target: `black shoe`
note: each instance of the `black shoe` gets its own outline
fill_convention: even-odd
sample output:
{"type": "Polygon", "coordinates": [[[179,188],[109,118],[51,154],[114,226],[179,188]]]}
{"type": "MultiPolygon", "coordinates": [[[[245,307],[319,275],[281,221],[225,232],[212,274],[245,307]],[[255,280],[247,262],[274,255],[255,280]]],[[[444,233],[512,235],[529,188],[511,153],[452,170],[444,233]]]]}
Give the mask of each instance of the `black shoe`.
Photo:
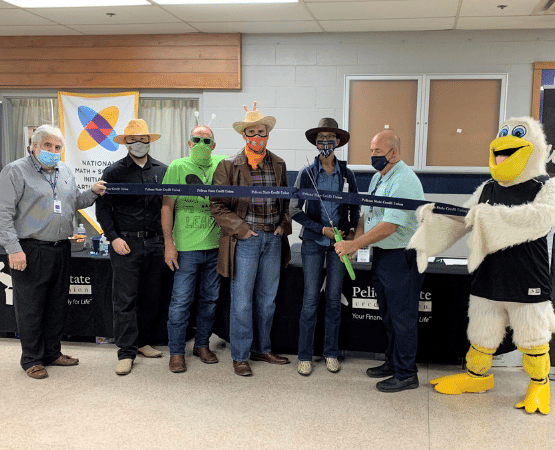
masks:
{"type": "Polygon", "coordinates": [[[419,382],[416,374],[404,380],[398,380],[397,378],[393,377],[381,381],[376,384],[376,387],[379,391],[389,393],[394,392],[398,392],[409,389],[415,389],[419,387],[419,382]]]}
{"type": "Polygon", "coordinates": [[[390,377],[394,375],[394,368],[385,364],[383,364],[383,365],[367,369],[366,373],[368,377],[375,378],[383,378],[390,377]]]}

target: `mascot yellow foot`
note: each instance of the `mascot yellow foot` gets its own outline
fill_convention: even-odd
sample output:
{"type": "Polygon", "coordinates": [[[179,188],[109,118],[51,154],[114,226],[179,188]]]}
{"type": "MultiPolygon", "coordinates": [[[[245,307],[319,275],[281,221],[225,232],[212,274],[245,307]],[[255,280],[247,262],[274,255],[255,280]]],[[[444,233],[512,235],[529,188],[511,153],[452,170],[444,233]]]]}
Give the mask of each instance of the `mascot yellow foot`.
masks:
{"type": "Polygon", "coordinates": [[[546,344],[527,348],[516,346],[523,354],[523,369],[527,372],[531,379],[524,400],[514,406],[519,409],[524,408],[527,413],[531,414],[537,411],[543,414],[549,414],[550,410],[550,389],[548,377],[550,367],[549,348],[549,344],[546,344]]]}
{"type": "Polygon", "coordinates": [[[550,410],[550,389],[549,382],[547,381],[543,384],[538,384],[530,381],[524,401],[516,403],[515,408],[521,409],[524,408],[527,413],[531,414],[537,411],[543,414],[549,414],[550,410]]]}
{"type": "Polygon", "coordinates": [[[462,373],[460,374],[450,375],[430,380],[430,384],[434,385],[435,390],[443,394],[447,394],[456,395],[464,393],[477,393],[484,392],[493,388],[494,386],[494,380],[493,375],[475,377],[467,373],[462,373]]]}

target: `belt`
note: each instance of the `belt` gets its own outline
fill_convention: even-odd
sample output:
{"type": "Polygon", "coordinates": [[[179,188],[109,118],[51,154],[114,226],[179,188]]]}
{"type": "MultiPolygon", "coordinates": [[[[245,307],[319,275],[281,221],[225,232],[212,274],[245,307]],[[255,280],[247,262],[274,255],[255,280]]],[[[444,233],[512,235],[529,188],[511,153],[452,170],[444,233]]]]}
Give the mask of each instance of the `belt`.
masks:
{"type": "Polygon", "coordinates": [[[57,247],[68,244],[70,240],[66,239],[55,241],[46,241],[30,238],[26,238],[28,239],[20,239],[20,242],[25,242],[37,245],[45,245],[57,247]]]}
{"type": "Polygon", "coordinates": [[[158,233],[154,232],[142,231],[122,231],[117,234],[126,237],[142,238],[158,236],[158,233]]]}
{"type": "Polygon", "coordinates": [[[269,224],[267,225],[252,225],[253,231],[262,231],[266,232],[275,231],[279,224],[269,224]]]}

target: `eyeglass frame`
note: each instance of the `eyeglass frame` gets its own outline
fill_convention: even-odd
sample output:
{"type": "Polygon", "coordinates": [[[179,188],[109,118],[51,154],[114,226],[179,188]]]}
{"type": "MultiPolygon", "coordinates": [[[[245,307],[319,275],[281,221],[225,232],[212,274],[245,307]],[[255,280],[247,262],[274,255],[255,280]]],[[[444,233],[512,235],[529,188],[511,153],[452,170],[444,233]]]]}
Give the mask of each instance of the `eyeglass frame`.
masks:
{"type": "Polygon", "coordinates": [[[197,144],[201,142],[201,139],[203,143],[207,145],[212,145],[214,142],[214,138],[209,138],[197,136],[191,136],[190,139],[194,144],[197,144]]]}

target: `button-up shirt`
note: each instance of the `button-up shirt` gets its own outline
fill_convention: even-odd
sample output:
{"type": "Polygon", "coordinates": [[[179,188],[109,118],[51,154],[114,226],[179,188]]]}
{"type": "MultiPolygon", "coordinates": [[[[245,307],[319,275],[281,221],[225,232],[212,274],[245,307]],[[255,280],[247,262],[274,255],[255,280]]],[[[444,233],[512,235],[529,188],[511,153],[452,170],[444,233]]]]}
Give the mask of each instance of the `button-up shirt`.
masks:
{"type": "MultiPolygon", "coordinates": [[[[129,195],[107,194],[98,199],[96,206],[96,217],[107,238],[110,242],[119,237],[119,233],[123,231],[137,232],[142,231],[162,235],[161,220],[162,195],[129,195]]],[[[157,183],[161,184],[168,166],[148,156],[144,167],[138,166],[129,155],[105,169],[101,178],[108,183],[157,183]]]]}
{"type": "Polygon", "coordinates": [[[84,192],[78,190],[73,173],[65,163],[59,162],[50,173],[44,169],[31,153],[7,165],[0,173],[0,243],[6,250],[10,254],[21,251],[19,240],[31,238],[51,242],[66,239],[73,234],[73,218],[77,209],[85,208],[91,205],[98,196],[90,189],[84,192]],[[59,202],[59,209],[55,211],[55,202],[59,202]]]}
{"type": "MultiPolygon", "coordinates": [[[[365,219],[365,227],[363,231],[367,232],[382,221],[398,225],[397,229],[394,233],[382,240],[370,245],[377,248],[390,249],[405,248],[418,227],[415,211],[377,207],[364,206],[363,211],[365,219]]],[[[403,161],[399,161],[384,177],[380,172],[376,172],[371,180],[368,193],[375,196],[420,200],[425,200],[422,186],[417,176],[403,161]]]]}
{"type": "MultiPolygon", "coordinates": [[[[339,164],[336,163],[331,174],[328,174],[318,158],[318,176],[316,180],[318,191],[339,191],[340,181],[341,175],[339,169],[339,164]]],[[[330,221],[331,220],[334,226],[337,227],[340,219],[339,210],[339,203],[323,200],[320,204],[320,220],[324,227],[327,227],[331,226],[330,221]]],[[[315,241],[322,246],[329,246],[336,242],[323,234],[322,234],[321,238],[315,241]]]]}

